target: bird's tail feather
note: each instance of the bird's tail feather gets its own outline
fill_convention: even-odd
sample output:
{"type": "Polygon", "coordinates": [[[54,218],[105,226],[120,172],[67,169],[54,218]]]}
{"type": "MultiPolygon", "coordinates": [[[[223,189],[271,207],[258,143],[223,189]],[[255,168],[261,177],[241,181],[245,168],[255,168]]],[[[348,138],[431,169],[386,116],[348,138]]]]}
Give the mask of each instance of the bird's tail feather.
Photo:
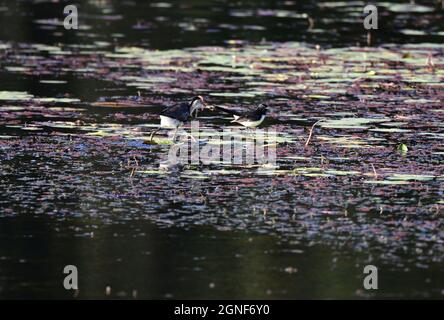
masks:
{"type": "Polygon", "coordinates": [[[240,113],[236,111],[231,110],[223,107],[218,106],[214,106],[214,108],[224,112],[232,115],[235,116],[239,117],[240,115],[240,113]]]}

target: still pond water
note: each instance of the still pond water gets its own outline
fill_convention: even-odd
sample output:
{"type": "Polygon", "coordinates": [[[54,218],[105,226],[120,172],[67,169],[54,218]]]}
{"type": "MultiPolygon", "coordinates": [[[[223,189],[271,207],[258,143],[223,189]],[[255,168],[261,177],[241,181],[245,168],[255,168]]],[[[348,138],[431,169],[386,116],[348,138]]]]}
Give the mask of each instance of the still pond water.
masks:
{"type": "MultiPolygon", "coordinates": [[[[65,30],[62,24],[64,3],[49,1],[0,2],[0,298],[72,298],[74,293],[63,289],[63,266],[70,264],[78,267],[80,289],[76,298],[358,298],[444,298],[444,144],[444,12],[438,1],[388,2],[380,3],[380,30],[372,35],[373,46],[366,48],[367,34],[362,28],[362,12],[365,2],[267,1],[207,1],[146,2],[102,0],[79,3],[80,30],[65,30]],[[276,167],[220,163],[189,165],[168,171],[160,166],[172,148],[163,131],[155,144],[146,141],[159,122],[157,114],[164,108],[199,94],[210,104],[240,109],[263,102],[271,109],[261,128],[277,133],[276,167]],[[363,267],[371,263],[379,268],[379,290],[363,290],[363,267]],[[313,129],[310,141],[306,144],[312,125],[322,119],[313,129]]],[[[198,118],[204,135],[235,127],[226,115],[205,110],[198,118]]]]}

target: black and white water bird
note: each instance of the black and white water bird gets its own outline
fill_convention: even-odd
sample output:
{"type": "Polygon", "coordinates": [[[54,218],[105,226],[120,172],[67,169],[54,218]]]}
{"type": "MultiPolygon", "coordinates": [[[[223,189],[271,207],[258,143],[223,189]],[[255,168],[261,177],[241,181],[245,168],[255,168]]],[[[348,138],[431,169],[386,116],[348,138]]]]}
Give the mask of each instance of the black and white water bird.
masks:
{"type": "Polygon", "coordinates": [[[233,115],[234,119],[230,122],[234,123],[238,123],[245,127],[249,128],[253,128],[257,127],[264,121],[268,108],[265,104],[261,104],[254,109],[243,112],[236,111],[218,106],[214,106],[213,108],[217,109],[229,114],[233,115]]]}
{"type": "Polygon", "coordinates": [[[150,140],[152,140],[155,133],[162,129],[175,129],[174,135],[172,140],[174,141],[178,130],[184,123],[188,121],[189,117],[192,116],[197,117],[199,110],[204,110],[205,106],[204,100],[202,96],[194,96],[190,102],[174,105],[167,108],[160,113],[160,124],[159,128],[152,132],[150,136],[150,140]]]}

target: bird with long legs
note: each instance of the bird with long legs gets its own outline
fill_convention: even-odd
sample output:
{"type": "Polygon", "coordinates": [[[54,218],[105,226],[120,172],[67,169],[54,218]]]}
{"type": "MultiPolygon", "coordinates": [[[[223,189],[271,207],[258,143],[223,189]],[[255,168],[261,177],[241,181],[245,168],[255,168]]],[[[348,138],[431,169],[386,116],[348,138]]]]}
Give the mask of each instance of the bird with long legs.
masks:
{"type": "Polygon", "coordinates": [[[234,119],[230,123],[238,123],[247,128],[254,128],[259,126],[264,120],[268,111],[268,107],[264,104],[259,104],[256,108],[241,112],[218,106],[214,106],[211,108],[219,110],[232,115],[234,119]]]}
{"type": "Polygon", "coordinates": [[[205,106],[204,100],[202,96],[195,96],[187,103],[183,103],[174,105],[167,108],[160,113],[160,126],[150,134],[150,141],[152,141],[155,134],[162,129],[175,129],[172,141],[174,141],[176,137],[178,129],[186,123],[190,117],[194,116],[196,118],[199,110],[203,110],[205,106]]]}

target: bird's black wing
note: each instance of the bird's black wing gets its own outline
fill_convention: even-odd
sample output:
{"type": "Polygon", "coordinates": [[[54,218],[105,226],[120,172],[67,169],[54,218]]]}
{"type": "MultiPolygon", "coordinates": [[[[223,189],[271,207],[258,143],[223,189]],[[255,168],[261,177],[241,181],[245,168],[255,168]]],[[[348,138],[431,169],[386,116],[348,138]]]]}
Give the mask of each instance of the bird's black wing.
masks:
{"type": "Polygon", "coordinates": [[[261,113],[256,110],[251,110],[247,112],[238,119],[236,120],[241,121],[249,120],[252,121],[257,121],[261,119],[262,115],[261,113]]]}
{"type": "Polygon", "coordinates": [[[161,113],[161,115],[176,119],[183,122],[187,121],[190,115],[189,107],[187,103],[181,103],[183,104],[174,105],[167,108],[161,113]]]}

